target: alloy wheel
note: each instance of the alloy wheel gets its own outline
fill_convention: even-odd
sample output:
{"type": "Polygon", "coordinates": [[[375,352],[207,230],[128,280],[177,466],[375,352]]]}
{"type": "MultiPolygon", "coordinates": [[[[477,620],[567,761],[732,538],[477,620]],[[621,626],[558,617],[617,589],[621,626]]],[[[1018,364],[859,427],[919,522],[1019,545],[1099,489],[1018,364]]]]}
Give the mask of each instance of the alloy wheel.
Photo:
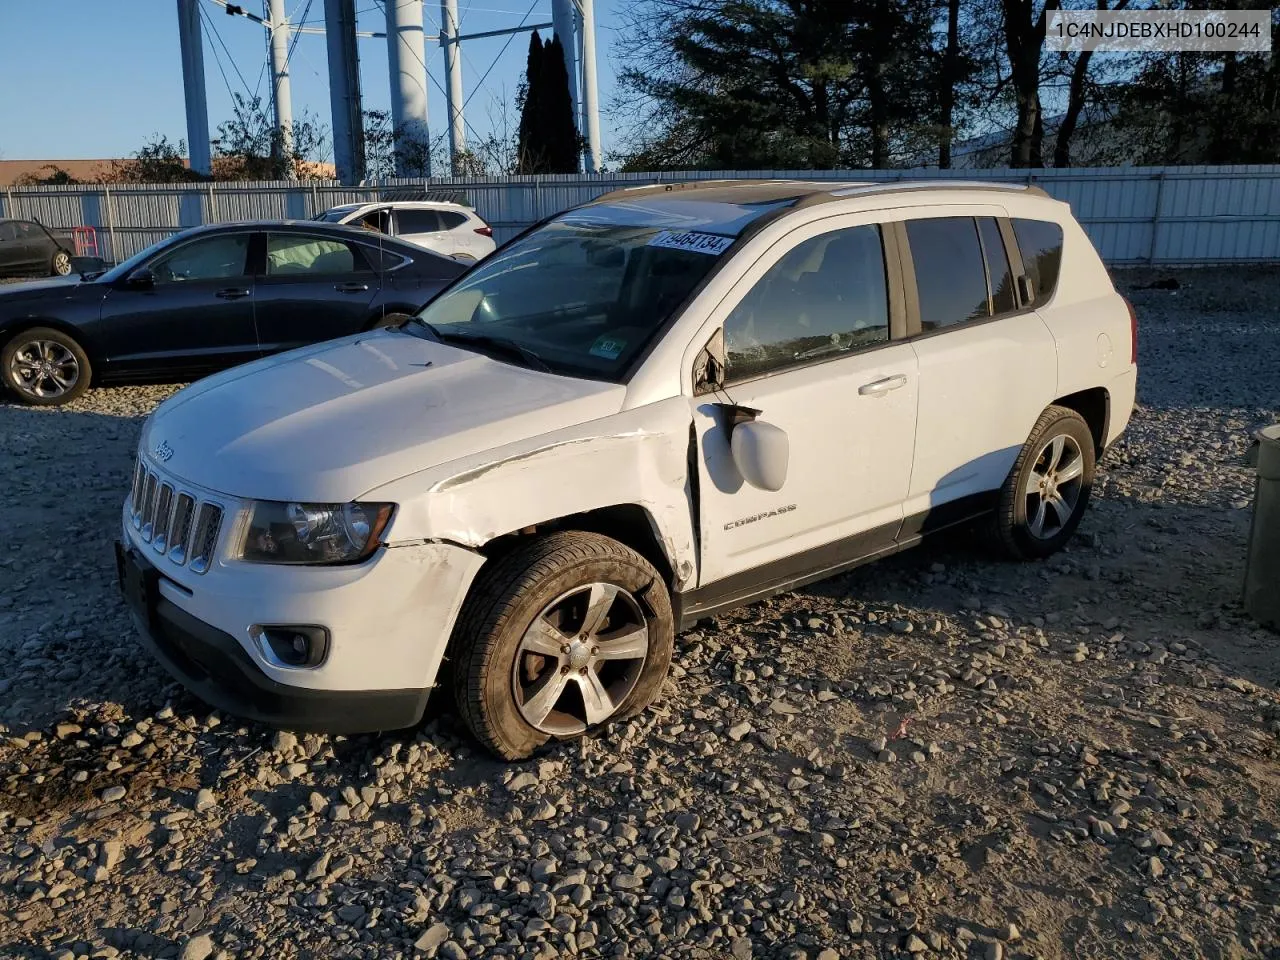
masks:
{"type": "Polygon", "coordinates": [[[1028,532],[1038,540],[1048,540],[1059,534],[1070,520],[1079,505],[1083,483],[1084,457],[1077,441],[1069,435],[1060,434],[1048,440],[1038,453],[1024,488],[1028,532]]]}
{"type": "Polygon", "coordinates": [[[14,352],[10,362],[11,381],[15,388],[26,395],[39,399],[53,399],[64,395],[75,387],[80,375],[80,365],[73,352],[64,345],[53,340],[35,340],[19,346],[14,352]]]}
{"type": "Polygon", "coordinates": [[[649,651],[650,625],[635,597],[628,590],[602,581],[576,587],[548,603],[533,620],[520,640],[513,665],[512,688],[517,707],[525,722],[542,732],[561,736],[578,734],[609,719],[626,703],[641,675],[649,651]]]}
{"type": "Polygon", "coordinates": [[[53,269],[55,274],[59,276],[68,276],[71,272],[72,266],[70,256],[65,252],[60,251],[54,256],[53,263],[53,269]]]}

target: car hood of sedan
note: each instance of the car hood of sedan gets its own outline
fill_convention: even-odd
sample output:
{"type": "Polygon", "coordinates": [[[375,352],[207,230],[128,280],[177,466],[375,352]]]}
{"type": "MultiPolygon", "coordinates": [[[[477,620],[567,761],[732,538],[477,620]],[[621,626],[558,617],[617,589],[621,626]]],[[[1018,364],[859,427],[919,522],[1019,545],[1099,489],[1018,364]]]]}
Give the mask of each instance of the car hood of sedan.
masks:
{"type": "Polygon", "coordinates": [[[29,299],[38,299],[42,300],[91,297],[100,298],[105,294],[102,286],[91,283],[82,282],[78,276],[70,276],[36,280],[0,285],[0,306],[5,306],[29,299]]]}
{"type": "Polygon", "coordinates": [[[394,329],[336,340],[257,361],[202,380],[173,396],[156,410],[143,433],[142,448],[160,468],[191,483],[237,497],[315,502],[347,502],[382,484],[446,462],[617,412],[626,393],[623,386],[530,370],[394,329]]]}

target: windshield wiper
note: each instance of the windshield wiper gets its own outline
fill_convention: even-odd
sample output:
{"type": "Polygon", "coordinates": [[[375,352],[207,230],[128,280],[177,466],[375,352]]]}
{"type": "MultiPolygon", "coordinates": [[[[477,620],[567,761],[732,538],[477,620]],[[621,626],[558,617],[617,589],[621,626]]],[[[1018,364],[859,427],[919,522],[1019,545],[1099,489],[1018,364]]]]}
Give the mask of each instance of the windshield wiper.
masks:
{"type": "Polygon", "coordinates": [[[443,332],[431,327],[423,321],[419,321],[429,328],[441,342],[455,342],[461,344],[485,347],[522,359],[526,365],[548,373],[554,372],[542,357],[523,345],[513,340],[489,334],[453,331],[443,332]]]}

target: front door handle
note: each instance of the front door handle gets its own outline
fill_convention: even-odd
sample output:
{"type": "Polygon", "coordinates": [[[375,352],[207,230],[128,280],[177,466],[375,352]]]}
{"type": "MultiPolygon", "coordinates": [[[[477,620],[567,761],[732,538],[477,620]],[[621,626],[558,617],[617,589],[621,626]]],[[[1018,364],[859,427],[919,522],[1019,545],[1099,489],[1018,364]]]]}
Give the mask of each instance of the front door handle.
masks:
{"type": "Polygon", "coordinates": [[[368,291],[369,287],[367,283],[357,282],[340,283],[335,285],[335,290],[344,293],[355,293],[368,291]]]}
{"type": "Polygon", "coordinates": [[[216,292],[217,297],[222,299],[233,300],[245,297],[250,296],[251,292],[248,288],[225,288],[216,292]]]}
{"type": "Polygon", "coordinates": [[[863,385],[859,389],[859,395],[882,396],[907,384],[907,375],[899,374],[880,379],[863,385]]]}

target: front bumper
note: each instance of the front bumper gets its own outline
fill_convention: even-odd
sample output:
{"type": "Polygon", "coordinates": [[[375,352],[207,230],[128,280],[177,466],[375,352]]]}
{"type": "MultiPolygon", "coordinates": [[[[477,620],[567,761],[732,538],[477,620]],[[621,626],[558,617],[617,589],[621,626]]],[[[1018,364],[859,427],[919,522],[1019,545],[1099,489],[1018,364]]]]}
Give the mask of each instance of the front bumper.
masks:
{"type": "Polygon", "coordinates": [[[118,580],[127,600],[134,623],[149,650],[176,679],[205,702],[234,715],[293,730],[338,733],[358,733],[397,729],[417,724],[423,713],[431,687],[366,691],[311,689],[278,682],[267,675],[234,637],[198,619],[163,596],[159,588],[161,576],[145,557],[116,543],[118,580]]]}

